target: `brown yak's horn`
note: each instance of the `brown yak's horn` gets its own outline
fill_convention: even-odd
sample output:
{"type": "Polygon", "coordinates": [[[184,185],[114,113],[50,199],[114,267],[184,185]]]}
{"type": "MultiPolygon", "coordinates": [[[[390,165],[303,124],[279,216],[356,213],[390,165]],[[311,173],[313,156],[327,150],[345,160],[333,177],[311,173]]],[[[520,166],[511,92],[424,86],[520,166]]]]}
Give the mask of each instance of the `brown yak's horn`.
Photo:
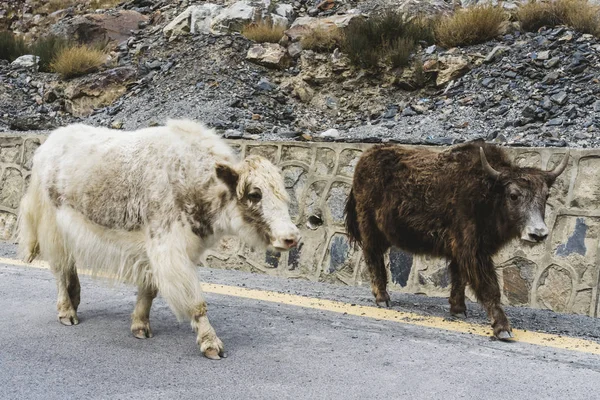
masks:
{"type": "Polygon", "coordinates": [[[482,165],[485,172],[492,178],[496,179],[500,176],[500,172],[499,172],[492,167],[487,160],[484,151],[482,147],[480,147],[480,156],[482,165]]]}
{"type": "Polygon", "coordinates": [[[563,173],[566,168],[568,164],[569,156],[570,151],[567,149],[563,158],[560,164],[559,164],[552,170],[547,172],[547,174],[550,180],[554,181],[561,173],[563,173]]]}

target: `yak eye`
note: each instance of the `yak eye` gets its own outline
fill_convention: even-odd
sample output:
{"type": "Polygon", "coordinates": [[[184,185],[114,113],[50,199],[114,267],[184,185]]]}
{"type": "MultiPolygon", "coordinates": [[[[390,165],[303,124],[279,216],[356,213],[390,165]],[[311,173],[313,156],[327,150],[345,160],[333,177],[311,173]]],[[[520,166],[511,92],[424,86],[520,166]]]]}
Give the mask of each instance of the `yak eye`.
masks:
{"type": "Polygon", "coordinates": [[[259,190],[251,192],[247,196],[248,198],[251,202],[256,203],[260,202],[262,198],[262,194],[259,190]]]}
{"type": "Polygon", "coordinates": [[[510,199],[513,201],[517,201],[519,198],[519,194],[515,193],[511,193],[510,195],[510,199]]]}

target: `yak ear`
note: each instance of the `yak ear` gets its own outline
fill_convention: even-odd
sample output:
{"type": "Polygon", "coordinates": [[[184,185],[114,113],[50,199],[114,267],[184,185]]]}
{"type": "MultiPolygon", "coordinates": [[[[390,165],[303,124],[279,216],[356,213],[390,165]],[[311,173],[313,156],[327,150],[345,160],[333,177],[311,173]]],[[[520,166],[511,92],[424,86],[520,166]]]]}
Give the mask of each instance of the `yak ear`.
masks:
{"type": "Polygon", "coordinates": [[[217,163],[215,167],[216,172],[216,176],[227,185],[230,190],[234,193],[236,192],[237,184],[238,184],[239,176],[238,172],[231,166],[227,164],[217,163]]]}

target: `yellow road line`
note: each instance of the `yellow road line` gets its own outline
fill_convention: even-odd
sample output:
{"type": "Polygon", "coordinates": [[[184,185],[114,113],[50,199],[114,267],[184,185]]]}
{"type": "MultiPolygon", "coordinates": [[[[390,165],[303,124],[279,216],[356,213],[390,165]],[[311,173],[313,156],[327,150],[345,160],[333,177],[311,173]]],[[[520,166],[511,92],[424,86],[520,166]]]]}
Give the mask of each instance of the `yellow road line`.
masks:
{"type": "MultiPolygon", "coordinates": [[[[490,327],[461,321],[448,320],[442,317],[432,316],[425,316],[409,312],[405,312],[369,306],[355,305],[342,302],[269,291],[217,284],[202,283],[204,292],[283,304],[381,320],[391,321],[424,327],[488,337],[492,334],[490,327]]],[[[600,355],[600,344],[593,341],[557,335],[518,329],[512,329],[516,340],[523,343],[600,355]]],[[[40,261],[35,261],[30,264],[17,260],[0,257],[0,264],[41,268],[48,269],[47,263],[40,261]]],[[[79,274],[91,275],[91,271],[78,269],[79,274]]]]}

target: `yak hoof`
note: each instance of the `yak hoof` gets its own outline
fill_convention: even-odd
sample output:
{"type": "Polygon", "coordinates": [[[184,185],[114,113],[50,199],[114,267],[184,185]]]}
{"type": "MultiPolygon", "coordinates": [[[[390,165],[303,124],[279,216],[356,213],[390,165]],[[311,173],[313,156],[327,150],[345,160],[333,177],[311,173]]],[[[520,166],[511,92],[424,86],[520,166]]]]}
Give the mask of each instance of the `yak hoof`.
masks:
{"type": "Polygon", "coordinates": [[[148,329],[142,328],[138,329],[133,331],[132,332],[134,336],[135,337],[139,339],[144,339],[151,338],[154,336],[153,335],[149,328],[148,329]]]}
{"type": "Polygon", "coordinates": [[[204,356],[208,358],[213,360],[217,360],[221,359],[220,355],[218,350],[213,348],[209,348],[211,349],[208,349],[204,352],[204,356]]]}
{"type": "Polygon", "coordinates": [[[63,317],[59,317],[59,322],[64,325],[66,326],[70,326],[79,324],[79,321],[77,317],[71,316],[67,316],[63,317]]]}
{"type": "Polygon", "coordinates": [[[514,338],[514,336],[511,332],[504,330],[502,331],[501,331],[495,336],[500,340],[504,341],[508,341],[513,338],[514,338]]]}
{"type": "Polygon", "coordinates": [[[385,304],[385,307],[390,308],[391,304],[390,300],[383,300],[377,301],[376,299],[376,305],[379,307],[385,308],[384,307],[385,304]]]}
{"type": "Polygon", "coordinates": [[[466,311],[461,313],[451,313],[452,317],[453,317],[457,319],[463,320],[467,319],[466,311]]]}

